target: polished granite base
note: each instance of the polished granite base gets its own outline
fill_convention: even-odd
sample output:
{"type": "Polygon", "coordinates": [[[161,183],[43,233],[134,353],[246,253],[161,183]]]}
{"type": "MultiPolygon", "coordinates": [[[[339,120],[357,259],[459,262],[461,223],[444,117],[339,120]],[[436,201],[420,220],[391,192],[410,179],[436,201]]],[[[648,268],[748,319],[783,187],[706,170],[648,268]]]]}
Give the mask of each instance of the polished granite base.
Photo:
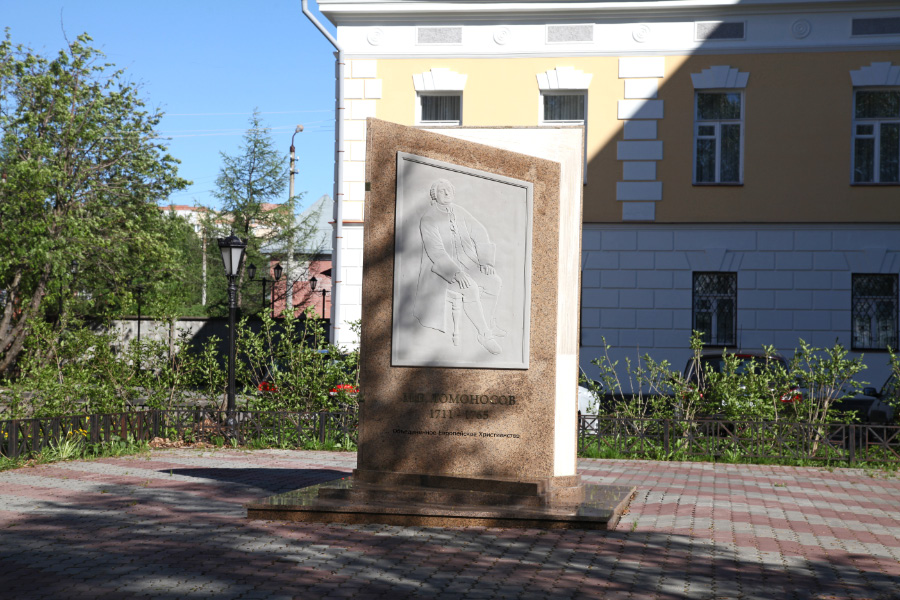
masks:
{"type": "Polygon", "coordinates": [[[532,495],[390,483],[372,483],[350,476],[277,495],[245,505],[248,519],[278,520],[326,523],[403,525],[447,527],[476,526],[514,528],[570,529],[613,529],[635,493],[634,487],[583,484],[583,500],[577,503],[548,504],[532,495]]]}

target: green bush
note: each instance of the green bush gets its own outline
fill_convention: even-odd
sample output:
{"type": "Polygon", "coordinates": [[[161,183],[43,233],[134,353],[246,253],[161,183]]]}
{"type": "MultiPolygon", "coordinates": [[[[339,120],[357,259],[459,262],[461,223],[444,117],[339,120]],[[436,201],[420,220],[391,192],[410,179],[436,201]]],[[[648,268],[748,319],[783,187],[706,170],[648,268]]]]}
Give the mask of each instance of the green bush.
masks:
{"type": "MultiPolygon", "coordinates": [[[[94,330],[82,323],[72,322],[61,332],[49,323],[38,320],[33,322],[16,378],[0,381],[0,420],[31,417],[50,417],[75,414],[107,414],[125,411],[134,404],[163,409],[186,404],[200,404],[221,409],[225,407],[227,373],[224,359],[217,350],[218,338],[212,338],[199,348],[193,347],[185,333],[174,346],[155,340],[125,341],[108,332],[94,330]]],[[[263,317],[262,331],[254,332],[245,318],[236,327],[238,405],[253,410],[328,411],[355,407],[358,387],[358,351],[343,353],[335,346],[325,343],[324,321],[313,318],[299,319],[289,315],[276,322],[268,312],[263,317]],[[260,391],[260,384],[265,381],[270,391],[260,391]]]]}
{"type": "Polygon", "coordinates": [[[298,319],[288,313],[278,324],[267,310],[262,314],[262,329],[257,333],[246,326],[246,320],[242,321],[237,331],[238,378],[248,399],[247,407],[254,410],[273,410],[303,412],[332,411],[356,406],[356,394],[353,390],[358,389],[358,350],[345,354],[335,345],[325,343],[324,321],[314,318],[298,319]],[[352,385],[352,390],[340,386],[352,385]]]}
{"type": "MultiPolygon", "coordinates": [[[[656,361],[646,354],[635,361],[625,359],[623,383],[618,361],[612,361],[607,344],[602,356],[591,361],[598,373],[598,382],[582,377],[582,384],[591,389],[598,401],[597,412],[602,415],[633,419],[648,418],[691,421],[701,417],[715,417],[732,421],[759,421],[824,423],[853,420],[852,416],[835,411],[836,403],[857,393],[863,384],[854,378],[866,367],[861,358],[849,359],[847,350],[838,344],[831,348],[814,348],[801,339],[786,369],[771,346],[763,347],[760,360],[751,365],[724,349],[721,372],[714,371],[710,364],[701,362],[704,346],[699,332],[694,332],[690,340],[695,370],[702,370],[703,389],[698,389],[696,381],[688,381],[682,372],[673,370],[667,361],[656,361]]],[[[900,374],[900,361],[891,353],[892,370],[900,374]]]]}

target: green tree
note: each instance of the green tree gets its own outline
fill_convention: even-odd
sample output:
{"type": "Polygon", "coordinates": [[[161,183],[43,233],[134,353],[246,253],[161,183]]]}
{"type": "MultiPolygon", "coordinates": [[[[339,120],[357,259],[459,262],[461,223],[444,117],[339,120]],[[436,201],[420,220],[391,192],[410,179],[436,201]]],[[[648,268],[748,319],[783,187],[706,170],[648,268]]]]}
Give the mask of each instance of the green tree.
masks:
{"type": "MultiPolygon", "coordinates": [[[[248,242],[245,266],[254,261],[265,275],[269,257],[276,256],[295,258],[293,248],[302,247],[315,231],[317,216],[299,220],[295,214],[302,194],[283,200],[288,180],[287,156],[277,151],[269,129],[263,123],[258,113],[254,111],[238,153],[234,156],[221,152],[222,166],[216,181],[215,197],[221,201],[221,210],[209,212],[210,217],[203,228],[214,236],[225,236],[231,231],[248,242]]],[[[223,285],[213,285],[209,288],[212,312],[219,312],[226,303],[223,285]]],[[[243,306],[243,289],[247,283],[241,270],[238,291],[238,305],[243,306]]],[[[207,252],[218,257],[219,250],[214,242],[207,244],[207,252]]],[[[213,283],[219,279],[212,275],[213,283]]],[[[254,282],[253,290],[260,286],[254,282]]]]}
{"type": "Polygon", "coordinates": [[[173,271],[180,254],[168,244],[169,228],[156,202],[190,183],[177,176],[177,161],[169,155],[155,130],[163,114],[147,108],[138,87],[125,79],[124,72],[103,61],[103,54],[90,46],[91,38],[84,33],[51,60],[11,41],[8,29],[0,47],[0,167],[5,175],[0,182],[0,239],[5,240],[0,262],[0,373],[9,369],[19,355],[33,320],[55,313],[61,330],[73,298],[91,312],[114,312],[130,299],[128,282],[150,276],[165,280],[173,271]],[[73,259],[79,264],[77,270],[71,269],[73,259]]]}
{"type": "Polygon", "coordinates": [[[169,246],[179,257],[167,277],[162,278],[151,299],[150,307],[155,311],[154,315],[159,317],[204,316],[202,297],[203,277],[202,273],[203,251],[200,234],[189,221],[171,211],[165,211],[165,218],[169,246]]]}

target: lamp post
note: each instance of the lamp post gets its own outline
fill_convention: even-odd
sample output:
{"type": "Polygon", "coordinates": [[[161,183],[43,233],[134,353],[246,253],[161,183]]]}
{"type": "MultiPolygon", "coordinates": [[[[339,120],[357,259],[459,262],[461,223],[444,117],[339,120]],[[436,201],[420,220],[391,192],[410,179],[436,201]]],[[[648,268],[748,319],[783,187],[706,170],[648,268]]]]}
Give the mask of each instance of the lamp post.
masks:
{"type": "MultiPolygon", "coordinates": [[[[297,134],[303,131],[303,125],[298,124],[296,127],[291,139],[290,154],[289,179],[289,202],[293,202],[295,190],[294,184],[295,176],[298,172],[296,169],[296,150],[294,145],[294,141],[297,134]]],[[[286,267],[287,265],[287,279],[290,279],[294,274],[294,257],[295,235],[291,234],[287,246],[286,267]]],[[[284,308],[293,311],[294,300],[293,295],[293,287],[289,287],[285,289],[284,300],[284,308]]]]}
{"type": "MultiPolygon", "coordinates": [[[[273,284],[273,290],[271,306],[274,315],[274,293],[275,289],[274,284],[282,278],[283,268],[279,262],[274,268],[274,279],[269,279],[264,276],[260,279],[262,286],[262,301],[261,305],[264,307],[266,303],[266,284],[271,281],[273,284]]],[[[250,264],[247,268],[250,279],[254,281],[257,269],[255,264],[250,264]]]]}
{"type": "MultiPolygon", "coordinates": [[[[323,285],[321,292],[323,297],[322,304],[322,318],[325,319],[326,317],[326,295],[327,291],[323,285]]],[[[310,288],[314,293],[318,284],[318,280],[314,277],[310,281],[310,288]]]]}
{"type": "Polygon", "coordinates": [[[228,367],[227,412],[226,421],[230,431],[233,431],[235,406],[235,319],[237,304],[236,300],[237,292],[237,281],[246,248],[247,242],[236,236],[232,232],[227,238],[217,238],[228,283],[229,311],[229,362],[228,367]]]}
{"type": "Polygon", "coordinates": [[[133,287],[137,298],[137,342],[138,346],[137,365],[137,372],[140,373],[142,360],[141,341],[141,330],[142,314],[141,310],[142,306],[142,295],[145,290],[145,286],[141,285],[137,285],[133,287]]]}

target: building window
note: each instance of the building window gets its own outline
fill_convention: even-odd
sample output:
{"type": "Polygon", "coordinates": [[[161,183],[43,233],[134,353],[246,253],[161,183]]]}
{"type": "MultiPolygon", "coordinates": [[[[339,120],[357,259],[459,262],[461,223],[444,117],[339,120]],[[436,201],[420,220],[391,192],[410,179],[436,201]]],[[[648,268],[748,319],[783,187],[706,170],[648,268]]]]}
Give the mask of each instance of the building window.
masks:
{"type": "Polygon", "coordinates": [[[852,350],[885,350],[889,347],[895,351],[898,347],[898,274],[852,274],[852,350]]]}
{"type": "Polygon", "coordinates": [[[900,183],[900,90],[882,89],[860,89],[855,91],[853,131],[853,183],[900,183]]]}
{"type": "Polygon", "coordinates": [[[737,274],[733,272],[693,272],[693,298],[692,302],[693,330],[700,332],[704,343],[711,346],[735,346],[737,285],[737,274]]]}
{"type": "Polygon", "coordinates": [[[461,94],[431,94],[419,93],[417,107],[417,124],[461,125],[461,94]]]}
{"type": "Polygon", "coordinates": [[[582,92],[571,92],[567,93],[558,91],[553,93],[542,93],[542,123],[558,123],[581,124],[586,121],[586,94],[582,92]]]}
{"type": "Polygon", "coordinates": [[[722,92],[705,92],[696,92],[695,111],[694,184],[742,184],[743,93],[734,91],[722,92]]]}

